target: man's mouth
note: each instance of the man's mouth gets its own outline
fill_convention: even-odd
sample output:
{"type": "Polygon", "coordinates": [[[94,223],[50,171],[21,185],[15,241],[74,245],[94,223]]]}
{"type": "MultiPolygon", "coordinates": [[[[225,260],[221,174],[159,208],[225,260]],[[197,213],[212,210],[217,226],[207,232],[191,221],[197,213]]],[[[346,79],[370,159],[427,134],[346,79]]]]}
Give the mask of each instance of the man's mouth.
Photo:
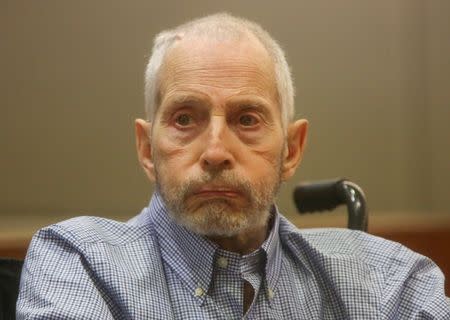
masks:
{"type": "Polygon", "coordinates": [[[222,197],[233,198],[237,197],[241,195],[241,193],[239,190],[226,187],[202,187],[194,193],[195,196],[206,197],[222,197]]]}

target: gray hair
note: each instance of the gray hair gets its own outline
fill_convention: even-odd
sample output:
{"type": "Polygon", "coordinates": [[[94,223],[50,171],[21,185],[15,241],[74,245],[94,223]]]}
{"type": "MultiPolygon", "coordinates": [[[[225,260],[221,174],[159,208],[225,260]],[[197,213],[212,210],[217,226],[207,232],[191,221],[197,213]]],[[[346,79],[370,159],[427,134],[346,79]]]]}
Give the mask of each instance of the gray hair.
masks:
{"type": "Polygon", "coordinates": [[[174,45],[177,41],[188,35],[200,37],[203,36],[211,37],[217,40],[233,38],[239,39],[244,36],[253,35],[264,47],[273,61],[275,69],[276,84],[281,112],[281,119],[284,130],[294,115],[294,88],[290,70],[283,51],[280,46],[260,25],[245,19],[235,17],[225,13],[219,13],[190,21],[171,30],[162,31],[155,38],[151,56],[148,63],[145,74],[145,107],[148,121],[151,121],[155,114],[160,103],[159,91],[160,89],[160,81],[158,75],[167,53],[174,45]]]}

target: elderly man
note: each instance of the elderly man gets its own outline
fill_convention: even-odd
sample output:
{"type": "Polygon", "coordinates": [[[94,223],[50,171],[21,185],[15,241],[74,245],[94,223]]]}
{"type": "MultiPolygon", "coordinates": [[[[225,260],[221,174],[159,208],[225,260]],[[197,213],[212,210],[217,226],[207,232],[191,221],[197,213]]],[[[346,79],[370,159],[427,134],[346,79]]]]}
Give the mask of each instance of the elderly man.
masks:
{"type": "Polygon", "coordinates": [[[433,262],[397,244],[362,233],[346,230],[324,230],[300,231],[285,219],[273,204],[280,183],[293,175],[302,158],[307,130],[307,120],[293,121],[293,88],[289,69],[282,51],[276,42],[257,24],[225,14],[218,14],[197,20],[157,35],[146,73],[146,100],[147,120],[137,119],[135,125],[138,156],[145,173],[157,186],[148,208],[126,223],[91,217],[82,217],[62,222],[39,231],[34,237],[26,259],[17,309],[19,319],[236,319],[244,317],[250,319],[450,319],[450,304],[444,294],[442,274],[433,262]]]}

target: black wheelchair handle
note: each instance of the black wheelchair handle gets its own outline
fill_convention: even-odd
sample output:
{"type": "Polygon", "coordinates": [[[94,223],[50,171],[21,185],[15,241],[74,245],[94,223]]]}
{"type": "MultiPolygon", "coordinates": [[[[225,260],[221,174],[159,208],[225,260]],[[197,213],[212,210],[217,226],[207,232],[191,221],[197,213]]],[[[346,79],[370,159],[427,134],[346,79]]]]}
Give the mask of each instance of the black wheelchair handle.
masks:
{"type": "Polygon", "coordinates": [[[348,216],[348,228],[367,231],[368,218],[367,213],[365,196],[361,188],[353,182],[340,178],[336,179],[328,180],[311,183],[303,183],[297,186],[294,190],[294,201],[298,210],[302,214],[310,212],[334,210],[338,205],[347,204],[348,216]]]}

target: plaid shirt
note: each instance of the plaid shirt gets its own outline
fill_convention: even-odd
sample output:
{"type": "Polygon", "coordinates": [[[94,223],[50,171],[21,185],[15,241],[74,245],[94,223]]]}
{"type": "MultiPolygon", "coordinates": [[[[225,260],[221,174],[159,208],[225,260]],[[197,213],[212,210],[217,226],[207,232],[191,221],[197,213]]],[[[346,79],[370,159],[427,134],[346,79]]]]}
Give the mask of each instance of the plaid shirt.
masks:
{"type": "Polygon", "coordinates": [[[75,218],[40,230],[34,237],[30,246],[23,271],[17,309],[17,319],[288,319],[450,319],[450,300],[444,296],[444,275],[432,261],[398,244],[360,232],[343,229],[327,229],[299,230],[273,209],[273,226],[268,237],[259,250],[244,256],[222,250],[209,241],[175,224],[169,217],[160,197],[156,193],[148,207],[127,223],[92,217],[75,218]],[[255,297],[247,313],[243,315],[243,285],[245,279],[255,290],[255,297]]]}

